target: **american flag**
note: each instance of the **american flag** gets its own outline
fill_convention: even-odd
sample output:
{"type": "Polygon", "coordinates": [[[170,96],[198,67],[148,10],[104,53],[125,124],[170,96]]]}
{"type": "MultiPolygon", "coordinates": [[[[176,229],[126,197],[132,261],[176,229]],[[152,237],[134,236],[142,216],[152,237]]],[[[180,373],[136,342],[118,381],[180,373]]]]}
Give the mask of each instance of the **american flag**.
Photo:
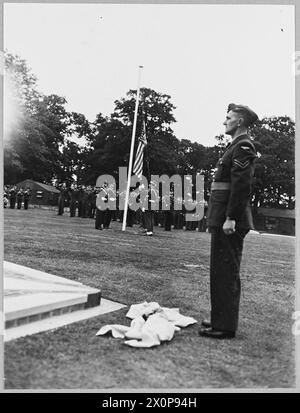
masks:
{"type": "Polygon", "coordinates": [[[140,178],[142,176],[143,170],[143,163],[144,147],[145,147],[147,143],[146,133],[146,129],[145,120],[143,123],[143,128],[141,136],[139,137],[139,141],[137,150],[134,164],[133,169],[133,173],[137,175],[140,178]]]}

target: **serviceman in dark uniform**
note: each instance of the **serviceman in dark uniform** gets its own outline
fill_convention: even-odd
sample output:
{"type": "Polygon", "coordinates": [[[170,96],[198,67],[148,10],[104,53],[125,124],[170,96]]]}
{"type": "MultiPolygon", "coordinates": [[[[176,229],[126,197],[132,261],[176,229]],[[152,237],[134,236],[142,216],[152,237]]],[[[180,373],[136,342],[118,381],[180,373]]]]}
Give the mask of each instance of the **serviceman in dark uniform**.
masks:
{"type": "Polygon", "coordinates": [[[83,206],[83,193],[84,191],[81,184],[80,186],[79,184],[78,189],[78,196],[77,194],[78,200],[78,217],[81,217],[82,216],[83,206]]]}
{"type": "Polygon", "coordinates": [[[183,207],[184,209],[183,201],[182,197],[178,197],[177,195],[176,199],[179,204],[181,204],[181,210],[174,210],[173,215],[174,229],[181,229],[183,228],[184,218],[183,207]]]}
{"type": "Polygon", "coordinates": [[[9,192],[9,198],[10,204],[10,208],[13,209],[15,208],[16,198],[16,187],[14,186],[13,185],[9,192]]]}
{"type": "Polygon", "coordinates": [[[96,198],[96,214],[95,225],[95,229],[100,230],[102,230],[103,222],[103,209],[101,208],[103,199],[102,188],[97,187],[95,188],[96,198]]]}
{"type": "Polygon", "coordinates": [[[88,191],[86,187],[84,186],[82,186],[81,201],[82,201],[81,210],[81,218],[87,218],[88,216],[88,191]]]}
{"type": "Polygon", "coordinates": [[[91,186],[88,186],[87,189],[87,196],[86,205],[87,217],[89,218],[93,218],[92,210],[93,208],[93,190],[91,186]]]}
{"type": "Polygon", "coordinates": [[[153,234],[154,220],[154,207],[155,205],[159,205],[160,198],[159,193],[159,188],[157,188],[155,182],[150,181],[149,186],[148,193],[146,197],[147,206],[148,208],[143,207],[142,210],[142,221],[145,231],[146,236],[152,236],[153,234]]]}
{"type": "Polygon", "coordinates": [[[66,183],[64,183],[61,185],[60,192],[58,200],[58,214],[56,215],[63,215],[64,211],[65,204],[65,200],[67,197],[67,192],[66,183]]]}
{"type": "Polygon", "coordinates": [[[92,191],[92,196],[91,213],[91,218],[95,218],[96,210],[96,200],[97,192],[95,186],[92,191]]]}
{"type": "MultiPolygon", "coordinates": [[[[135,221],[135,212],[132,208],[133,202],[135,199],[136,198],[132,195],[135,193],[135,189],[131,189],[129,195],[128,203],[128,207],[126,219],[126,227],[133,227],[133,225],[135,221]]],[[[122,218],[123,220],[123,217],[122,218]]]]}
{"type": "Polygon", "coordinates": [[[31,194],[30,187],[26,187],[28,188],[24,191],[24,209],[27,210],[28,208],[29,201],[31,194]]]}
{"type": "Polygon", "coordinates": [[[219,159],[211,189],[211,194],[209,202],[207,220],[211,235],[210,278],[211,316],[210,321],[203,320],[199,335],[212,338],[234,338],[238,325],[240,293],[240,267],[244,238],[251,228],[252,224],[250,203],[252,178],[254,174],[254,161],[256,157],[256,150],[247,132],[247,128],[253,124],[259,117],[248,107],[241,105],[229,104],[225,123],[225,133],[231,136],[232,140],[225,150],[223,156],[219,159]]]}
{"type": "Polygon", "coordinates": [[[76,213],[77,204],[78,198],[78,193],[77,189],[76,184],[71,184],[70,188],[69,189],[68,194],[70,202],[70,217],[75,217],[76,213]]]}
{"type": "Polygon", "coordinates": [[[23,197],[23,188],[19,188],[19,190],[18,190],[16,195],[17,203],[17,209],[21,209],[22,205],[23,197]]]}
{"type": "Polygon", "coordinates": [[[4,208],[6,208],[8,204],[9,195],[9,191],[7,186],[5,186],[4,189],[4,208]]]}
{"type": "Polygon", "coordinates": [[[201,232],[206,232],[207,226],[207,203],[205,200],[204,205],[204,211],[203,216],[198,222],[198,231],[201,232]]]}
{"type": "Polygon", "coordinates": [[[111,204],[108,202],[115,202],[116,200],[116,192],[113,184],[109,184],[111,185],[107,185],[104,190],[106,193],[105,197],[106,197],[107,202],[107,206],[105,210],[104,211],[103,224],[103,228],[105,229],[109,229],[112,217],[112,211],[109,206],[111,204]]]}
{"type": "Polygon", "coordinates": [[[162,205],[169,208],[166,210],[163,209],[164,213],[164,227],[165,231],[171,231],[172,225],[172,221],[174,209],[174,195],[173,190],[170,190],[170,197],[163,196],[162,199],[162,205]],[[169,199],[169,205],[168,202],[168,197],[169,199]]]}

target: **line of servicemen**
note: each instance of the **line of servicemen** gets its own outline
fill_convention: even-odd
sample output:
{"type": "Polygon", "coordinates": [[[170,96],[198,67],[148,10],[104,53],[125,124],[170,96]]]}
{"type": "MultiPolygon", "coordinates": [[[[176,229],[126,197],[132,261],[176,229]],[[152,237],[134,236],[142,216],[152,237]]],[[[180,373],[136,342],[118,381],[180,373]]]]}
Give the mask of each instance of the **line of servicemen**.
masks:
{"type": "Polygon", "coordinates": [[[15,184],[11,186],[5,185],[4,188],[3,192],[4,202],[4,208],[8,207],[14,210],[17,205],[17,209],[21,209],[23,204],[25,210],[28,209],[29,202],[31,194],[31,191],[29,187],[27,188],[22,187],[18,188],[15,184]]]}
{"type": "MultiPolygon", "coordinates": [[[[116,221],[123,222],[123,217],[124,211],[118,208],[121,196],[125,197],[125,193],[119,193],[112,184],[105,182],[103,186],[99,187],[86,186],[73,184],[68,188],[64,182],[60,188],[60,193],[58,201],[58,215],[63,215],[65,206],[69,206],[70,217],[90,218],[95,219],[95,229],[100,230],[110,228],[111,221],[116,221]],[[116,206],[115,210],[110,207],[114,202],[116,206]]],[[[127,213],[126,226],[131,227],[135,224],[140,225],[148,236],[153,235],[154,226],[162,227],[167,231],[174,229],[196,230],[202,232],[206,232],[207,228],[206,221],[206,205],[204,209],[204,215],[201,219],[192,221],[188,220],[184,204],[181,210],[174,210],[174,193],[171,188],[168,202],[168,197],[159,196],[158,191],[150,185],[149,192],[147,198],[148,209],[141,208],[136,211],[131,209],[133,200],[135,196],[130,196],[127,213]],[[156,200],[159,199],[159,209],[152,210],[151,206],[156,200]],[[169,210],[164,210],[163,204],[169,202],[169,206],[169,210]]],[[[133,195],[134,190],[130,193],[133,195]]]]}

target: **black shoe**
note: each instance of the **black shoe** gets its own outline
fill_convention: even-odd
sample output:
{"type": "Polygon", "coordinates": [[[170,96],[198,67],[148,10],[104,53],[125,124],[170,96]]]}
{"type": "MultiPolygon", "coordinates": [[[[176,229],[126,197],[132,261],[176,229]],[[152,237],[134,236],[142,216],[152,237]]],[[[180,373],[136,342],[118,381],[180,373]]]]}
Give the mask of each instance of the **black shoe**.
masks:
{"type": "Polygon", "coordinates": [[[202,324],[200,325],[206,328],[211,328],[212,326],[211,327],[211,322],[208,321],[208,320],[204,320],[200,323],[202,324]]]}
{"type": "Polygon", "coordinates": [[[204,337],[220,339],[233,338],[235,337],[235,332],[230,331],[226,331],[216,330],[211,327],[209,328],[200,329],[199,334],[199,335],[204,337]]]}

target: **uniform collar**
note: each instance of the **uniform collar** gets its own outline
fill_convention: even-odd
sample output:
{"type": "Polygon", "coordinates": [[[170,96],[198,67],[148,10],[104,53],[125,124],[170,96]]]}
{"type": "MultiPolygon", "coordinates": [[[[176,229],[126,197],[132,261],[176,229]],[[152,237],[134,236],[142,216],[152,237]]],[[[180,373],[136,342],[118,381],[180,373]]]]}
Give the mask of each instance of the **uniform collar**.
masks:
{"type": "Polygon", "coordinates": [[[245,133],[241,135],[240,135],[237,137],[233,139],[231,143],[233,144],[236,143],[244,138],[249,138],[249,136],[245,133]]]}
{"type": "Polygon", "coordinates": [[[225,149],[225,152],[224,153],[231,147],[240,141],[246,138],[249,139],[249,136],[247,134],[243,134],[241,135],[240,135],[234,139],[232,141],[225,149]]]}

